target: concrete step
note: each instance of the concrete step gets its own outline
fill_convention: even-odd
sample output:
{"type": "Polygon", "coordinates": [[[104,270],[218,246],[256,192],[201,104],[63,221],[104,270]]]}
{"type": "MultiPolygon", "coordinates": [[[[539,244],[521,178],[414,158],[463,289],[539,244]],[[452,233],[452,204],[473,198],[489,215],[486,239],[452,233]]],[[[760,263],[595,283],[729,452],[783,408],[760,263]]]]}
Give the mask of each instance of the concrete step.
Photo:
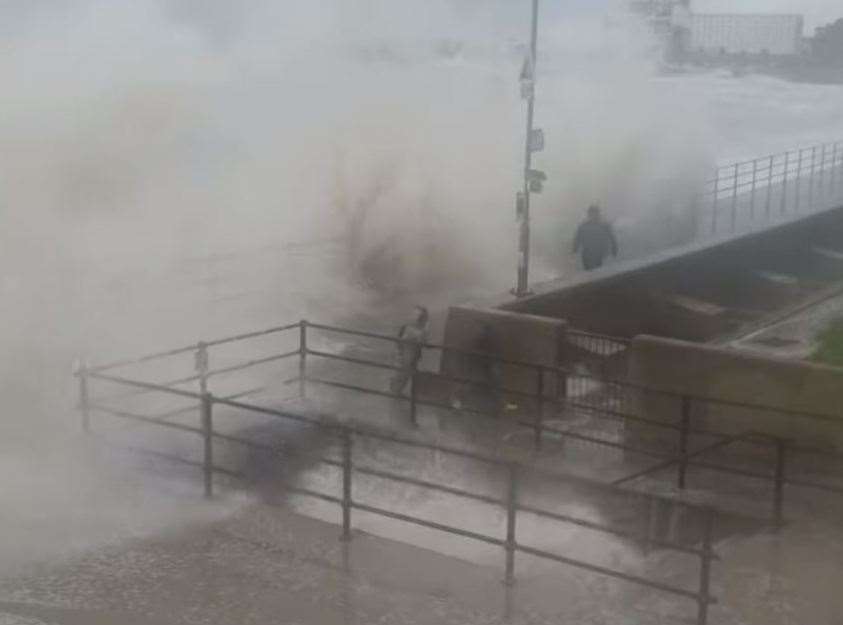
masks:
{"type": "Polygon", "coordinates": [[[821,246],[813,246],[808,249],[809,257],[809,264],[812,275],[818,278],[832,281],[843,279],[843,251],[821,246]]]}
{"type": "Polygon", "coordinates": [[[802,289],[799,278],[795,276],[762,269],[750,271],[753,281],[749,287],[754,297],[757,297],[759,302],[765,302],[775,307],[787,304],[801,295],[802,289]]]}
{"type": "Polygon", "coordinates": [[[677,293],[652,292],[653,306],[659,324],[650,333],[666,336],[675,336],[684,338],[688,340],[706,340],[723,332],[731,326],[732,322],[728,314],[729,309],[717,303],[683,294],[677,293]]]}

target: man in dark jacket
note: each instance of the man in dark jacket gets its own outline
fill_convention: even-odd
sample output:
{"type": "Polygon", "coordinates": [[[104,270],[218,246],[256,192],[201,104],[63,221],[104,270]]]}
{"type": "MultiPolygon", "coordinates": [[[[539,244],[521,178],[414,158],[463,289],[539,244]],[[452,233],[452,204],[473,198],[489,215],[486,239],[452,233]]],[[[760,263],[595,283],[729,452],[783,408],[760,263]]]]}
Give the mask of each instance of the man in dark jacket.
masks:
{"type": "Polygon", "coordinates": [[[618,253],[618,245],[612,227],[609,223],[602,220],[599,207],[593,203],[588,209],[588,217],[578,228],[574,240],[573,253],[581,252],[581,256],[584,269],[589,270],[602,266],[604,259],[610,253],[616,257],[618,253]]]}

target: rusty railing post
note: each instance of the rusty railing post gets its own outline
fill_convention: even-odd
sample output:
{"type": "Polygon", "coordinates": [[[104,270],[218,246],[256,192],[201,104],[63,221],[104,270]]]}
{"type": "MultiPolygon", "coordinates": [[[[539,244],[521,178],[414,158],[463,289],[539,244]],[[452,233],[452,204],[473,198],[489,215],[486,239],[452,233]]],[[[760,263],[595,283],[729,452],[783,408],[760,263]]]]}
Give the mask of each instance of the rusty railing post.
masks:
{"type": "Polygon", "coordinates": [[[784,491],[786,476],[786,463],[787,441],[781,438],[777,438],[775,442],[776,444],[776,460],[775,475],[774,498],[774,516],[776,524],[781,525],[783,521],[784,491]]]}
{"type": "Polygon", "coordinates": [[[679,443],[679,449],[680,459],[678,467],[678,487],[685,490],[686,484],[686,478],[688,463],[687,457],[690,432],[691,418],[691,398],[684,394],[682,397],[680,436],[679,443]]]}
{"type": "Polygon", "coordinates": [[[703,521],[702,552],[700,556],[701,563],[700,570],[700,581],[698,601],[698,606],[697,625],[707,625],[708,611],[710,599],[711,563],[713,555],[712,550],[712,546],[714,523],[714,511],[709,509],[704,514],[703,521]]]}
{"type": "Polygon", "coordinates": [[[342,529],[342,534],[340,538],[343,541],[350,541],[352,536],[351,533],[352,493],[352,473],[353,469],[352,456],[353,451],[352,444],[352,434],[350,429],[346,427],[342,431],[342,529]]]}
{"type": "Polygon", "coordinates": [[[518,491],[518,470],[516,465],[508,465],[508,474],[509,478],[508,483],[507,509],[506,538],[504,547],[506,553],[504,585],[511,586],[515,583],[515,574],[514,570],[516,545],[516,526],[518,491]]]}
{"type": "Polygon", "coordinates": [[[82,428],[85,433],[90,433],[90,409],[89,386],[89,380],[87,370],[87,364],[84,360],[80,360],[77,365],[76,374],[79,380],[79,387],[78,408],[80,412],[82,421],[82,428]]]}
{"type": "Polygon", "coordinates": [[[213,495],[213,433],[212,410],[213,398],[210,393],[204,392],[201,397],[201,424],[204,447],[203,460],[204,492],[204,497],[210,499],[213,495]]]}
{"type": "Polygon", "coordinates": [[[540,450],[542,446],[542,441],[545,401],[544,382],[544,368],[541,366],[536,367],[537,379],[537,394],[535,410],[534,445],[534,450],[540,450]]]}
{"type": "Polygon", "coordinates": [[[307,338],[307,328],[308,322],[305,320],[301,320],[299,325],[300,331],[299,367],[299,393],[300,399],[307,399],[307,355],[308,351],[307,338]]]}
{"type": "Polygon", "coordinates": [[[418,429],[417,400],[417,395],[418,391],[417,384],[417,370],[413,368],[410,378],[410,398],[409,402],[410,406],[410,420],[413,427],[418,429]]]}

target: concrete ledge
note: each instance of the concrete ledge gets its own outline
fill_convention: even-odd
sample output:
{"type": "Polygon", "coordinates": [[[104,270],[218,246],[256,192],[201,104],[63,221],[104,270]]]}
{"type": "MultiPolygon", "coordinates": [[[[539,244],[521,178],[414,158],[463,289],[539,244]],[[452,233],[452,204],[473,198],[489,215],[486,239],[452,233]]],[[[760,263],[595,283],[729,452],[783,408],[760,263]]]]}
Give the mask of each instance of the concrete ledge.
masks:
{"type": "MultiPolygon", "coordinates": [[[[444,340],[445,346],[463,350],[490,353],[506,360],[521,361],[552,367],[560,365],[565,347],[566,323],[562,320],[526,314],[513,313],[497,310],[467,307],[451,307],[448,312],[444,340]]],[[[489,383],[491,376],[496,377],[504,388],[524,392],[535,393],[538,386],[538,371],[532,367],[492,363],[481,357],[450,352],[446,349],[443,354],[441,372],[446,375],[489,383]]],[[[545,392],[553,393],[555,380],[545,380],[545,392]]]]}
{"type": "MultiPolygon", "coordinates": [[[[843,369],[784,359],[772,358],[726,348],[648,336],[641,336],[634,339],[629,350],[629,380],[634,384],[657,390],[740,403],[757,404],[792,411],[816,414],[828,414],[830,406],[843,406],[843,369]]],[[[836,423],[806,417],[790,416],[770,410],[751,409],[711,402],[693,401],[692,406],[693,426],[734,434],[752,430],[790,439],[805,445],[843,451],[843,417],[836,423]]],[[[681,417],[681,399],[653,392],[631,390],[631,403],[640,415],[677,424],[681,417]]],[[[630,439],[653,438],[655,428],[632,426],[627,429],[630,439]]],[[[677,440],[676,432],[667,434],[667,442],[673,446],[677,440]]]]}

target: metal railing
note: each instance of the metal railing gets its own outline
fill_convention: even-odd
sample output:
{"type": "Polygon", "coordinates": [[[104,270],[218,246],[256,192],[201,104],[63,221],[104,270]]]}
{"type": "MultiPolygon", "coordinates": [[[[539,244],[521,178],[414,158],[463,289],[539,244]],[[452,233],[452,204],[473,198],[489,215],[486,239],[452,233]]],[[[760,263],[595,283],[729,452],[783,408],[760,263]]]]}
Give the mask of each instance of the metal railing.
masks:
{"type": "MultiPolygon", "coordinates": [[[[316,427],[339,436],[342,443],[342,458],[317,457],[318,462],[342,469],[342,494],[337,496],[289,485],[288,491],[318,498],[341,506],[344,535],[349,536],[353,509],[452,533],[502,547],[506,554],[506,580],[513,581],[515,553],[519,552],[549,559],[696,600],[699,623],[706,623],[708,606],[713,601],[709,594],[713,510],[621,488],[625,484],[646,475],[676,468],[678,489],[686,489],[689,466],[771,482],[773,516],[779,524],[783,519],[786,486],[808,487],[843,494],[843,488],[787,475],[787,459],[799,453],[841,460],[841,454],[796,446],[792,441],[751,430],[735,434],[703,428],[694,423],[693,406],[703,403],[757,411],[761,410],[794,419],[810,419],[843,428],[835,415],[813,414],[652,389],[622,380],[588,376],[565,368],[502,358],[487,353],[428,343],[423,348],[478,362],[490,361],[528,374],[521,381],[532,379],[531,387],[495,386],[482,378],[411,371],[408,395],[347,381],[332,380],[314,374],[313,360],[318,359],[387,372],[401,371],[399,365],[318,348],[320,332],[398,344],[403,341],[393,336],[301,321],[297,323],[93,367],[81,366],[77,371],[83,427],[89,431],[91,412],[100,412],[124,419],[195,434],[203,439],[202,467],[207,496],[213,493],[213,474],[243,477],[214,461],[214,441],[225,441],[273,451],[273,447],[214,429],[213,408],[217,404],[245,413],[263,414],[316,427]],[[453,406],[418,392],[423,375],[442,380],[455,389],[474,388],[486,394],[510,397],[529,408],[526,413],[513,416],[511,421],[533,433],[533,446],[539,450],[546,436],[568,439],[652,458],[658,462],[607,483],[538,470],[527,465],[473,452],[350,426],[338,426],[309,416],[244,402],[241,398],[262,391],[263,387],[242,390],[220,397],[208,393],[209,378],[286,360],[294,361],[299,373],[280,384],[298,384],[298,396],[305,398],[310,383],[407,402],[409,423],[417,426],[420,407],[453,410],[453,406]],[[641,539],[644,543],[700,556],[700,589],[691,591],[519,544],[513,537],[519,513],[527,513],[621,536],[641,539]],[[701,512],[706,519],[700,547],[690,547],[654,537],[651,504],[644,534],[626,531],[524,504],[518,499],[519,485],[524,476],[537,473],[554,479],[585,484],[602,493],[634,493],[650,503],[669,501],[701,512]],[[503,507],[506,511],[507,527],[505,538],[445,525],[356,501],[350,496],[353,473],[397,481],[503,507]],[[493,465],[507,471],[507,492],[497,498],[364,466],[353,459],[353,440],[363,437],[437,451],[493,465]],[[675,437],[677,452],[640,447],[549,424],[545,417],[550,409],[585,411],[599,419],[610,419],[669,432],[675,437]],[[681,407],[672,422],[626,411],[625,406],[595,404],[571,391],[571,379],[587,380],[591,385],[675,399],[681,407]],[[298,348],[211,369],[209,349],[227,343],[295,331],[298,348]],[[161,383],[151,383],[113,374],[113,370],[193,352],[196,373],[161,383]],[[700,457],[741,442],[772,449],[774,457],[772,472],[765,473],[704,461],[700,457]],[[188,405],[152,415],[108,405],[113,401],[146,393],[157,393],[190,401],[188,405]],[[92,381],[114,384],[129,391],[96,399],[89,391],[92,381]],[[198,409],[201,417],[197,428],[172,419],[198,409]],[[709,438],[711,442],[692,451],[692,436],[709,438]],[[196,392],[178,387],[196,382],[196,392]]],[[[626,340],[595,336],[598,351],[623,349],[626,340]]],[[[464,405],[459,411],[484,417],[501,415],[464,405]]],[[[573,333],[573,340],[593,340],[585,333],[573,333]]],[[[284,453],[309,453],[284,447],[284,453]]]]}
{"type": "Polygon", "coordinates": [[[757,223],[766,223],[801,214],[806,214],[834,207],[843,199],[843,142],[821,144],[718,167],[712,178],[706,181],[699,199],[701,226],[710,236],[751,230],[757,223]]]}
{"type": "MultiPolygon", "coordinates": [[[[802,454],[843,462],[843,454],[797,445],[794,441],[757,431],[751,428],[736,434],[694,425],[693,408],[699,405],[724,407],[735,410],[754,410],[785,418],[815,420],[843,430],[843,421],[835,415],[814,414],[765,405],[738,402],[655,389],[624,380],[593,376],[563,368],[501,358],[484,353],[457,349],[445,345],[427,344],[426,349],[455,353],[474,359],[485,359],[533,373],[534,381],[531,390],[499,386],[478,379],[440,374],[447,382],[476,388],[488,393],[504,395],[531,405],[530,416],[512,417],[515,423],[533,432],[534,449],[540,449],[544,435],[571,439],[662,461],[649,469],[615,480],[621,483],[677,466],[677,488],[686,489],[688,467],[695,467],[768,482],[771,488],[771,508],[776,524],[783,523],[784,495],[787,484],[843,495],[843,487],[787,475],[787,459],[802,454]],[[545,421],[548,408],[581,410],[597,417],[674,433],[677,453],[669,453],[660,448],[649,448],[623,443],[548,425],[545,421]],[[705,461],[699,457],[741,442],[768,449],[774,465],[769,473],[705,461]],[[624,394],[643,393],[675,401],[677,405],[675,421],[667,421],[629,412],[628,402],[612,402],[619,392],[624,394]],[[603,400],[571,392],[587,384],[594,395],[599,395],[598,387],[603,387],[609,397],[603,400]],[[706,438],[714,442],[698,450],[690,451],[691,437],[706,438]],[[554,382],[556,387],[555,395],[549,394],[554,382]]],[[[451,404],[422,397],[417,392],[420,374],[416,371],[411,377],[408,395],[395,394],[383,389],[316,377],[304,371],[307,381],[342,390],[364,393],[407,402],[409,421],[418,426],[418,410],[422,407],[452,410],[451,404]]],[[[396,365],[306,349],[313,356],[377,369],[398,370],[396,365]]],[[[351,330],[320,324],[306,324],[310,329],[399,343],[399,339],[386,335],[351,330]]],[[[496,418],[500,415],[462,405],[459,411],[482,417],[496,418]]],[[[615,339],[621,345],[625,339],[615,339]]]]}
{"type": "MultiPolygon", "coordinates": [[[[661,390],[632,383],[626,380],[588,374],[566,368],[502,358],[482,352],[428,343],[423,348],[479,361],[490,361],[526,372],[533,379],[529,389],[499,386],[473,376],[434,374],[451,385],[456,396],[464,389],[476,389],[485,394],[509,397],[528,406],[527,413],[512,418],[515,423],[533,432],[534,447],[540,450],[544,435],[566,438],[670,462],[663,468],[660,464],[638,475],[618,480],[624,482],[677,464],[677,487],[685,488],[687,467],[693,466],[772,482],[774,496],[772,508],[780,522],[784,487],[788,484],[843,494],[843,488],[788,476],[785,467],[786,457],[801,454],[843,461],[843,454],[797,445],[793,441],[748,429],[738,434],[700,427],[693,423],[693,406],[703,405],[760,411],[792,419],[810,419],[843,429],[843,421],[835,415],[813,414],[757,404],[744,403],[661,390]],[[599,419],[608,419],[674,433],[677,453],[622,443],[546,424],[546,416],[549,409],[582,411],[599,419]],[[709,451],[722,449],[725,444],[748,443],[770,449],[775,457],[775,467],[770,474],[701,461],[699,450],[689,453],[689,444],[693,436],[708,438],[716,443],[709,451]],[[674,400],[677,404],[675,420],[669,421],[631,412],[628,401],[616,401],[619,395],[626,400],[631,393],[643,393],[674,400]]],[[[308,383],[387,398],[408,403],[409,422],[417,427],[419,408],[453,410],[453,404],[422,396],[418,393],[420,376],[429,374],[415,370],[409,375],[409,394],[394,393],[383,387],[374,387],[319,377],[309,372],[307,363],[316,358],[367,368],[398,372],[402,368],[392,363],[350,356],[312,347],[312,333],[323,332],[399,344],[402,339],[382,334],[302,321],[296,323],[136,358],[78,370],[80,403],[84,429],[89,428],[90,408],[111,409],[107,405],[90,401],[88,385],[90,376],[112,369],[191,352],[195,354],[196,374],[160,383],[156,387],[173,388],[197,381],[199,393],[206,392],[211,377],[287,359],[298,358],[298,376],[281,381],[284,385],[297,383],[299,397],[306,398],[308,383]],[[216,369],[209,369],[208,349],[215,346],[297,329],[299,344],[297,349],[216,369]]],[[[196,409],[195,404],[144,417],[158,423],[196,409]]],[[[234,400],[263,391],[264,386],[223,396],[219,399],[234,400]]],[[[492,418],[501,415],[462,405],[459,412],[492,418]]],[[[629,343],[624,339],[593,335],[606,345],[624,346],[629,343]]],[[[126,393],[109,396],[103,399],[119,399],[150,391],[140,386],[126,393]]],[[[574,331],[573,335],[588,338],[588,334],[574,331]]]]}
{"type": "MultiPolygon", "coordinates": [[[[308,330],[345,331],[337,327],[303,322],[146,356],[93,367],[80,366],[76,372],[79,382],[79,404],[85,430],[91,430],[90,416],[94,412],[196,435],[202,440],[202,458],[199,462],[171,457],[178,462],[202,469],[205,496],[210,497],[214,494],[214,474],[233,478],[245,478],[237,471],[221,465],[215,454],[215,442],[225,442],[280,454],[306,457],[341,471],[340,492],[334,494],[321,492],[288,483],[283,486],[290,493],[311,497],[336,505],[340,508],[343,539],[351,539],[353,511],[358,511],[453,534],[502,548],[504,552],[505,583],[514,583],[516,554],[520,553],[556,562],[691,600],[697,604],[697,623],[707,623],[709,606],[717,601],[710,594],[711,562],[717,558],[713,550],[713,535],[716,513],[713,509],[546,470],[484,454],[358,427],[330,423],[325,419],[247,403],[233,396],[217,397],[206,391],[209,377],[298,356],[299,377],[285,382],[299,383],[302,396],[306,394],[306,382],[313,381],[308,374],[309,358],[320,357],[334,359],[338,355],[311,348],[308,341],[308,330]],[[693,590],[545,550],[516,539],[518,520],[525,514],[609,535],[630,539],[648,548],[657,547],[696,557],[699,562],[698,587],[693,590]],[[354,475],[385,479],[498,507],[505,515],[505,531],[499,536],[425,519],[403,511],[391,510],[360,501],[353,496],[354,475]],[[447,454],[493,467],[505,473],[504,492],[491,496],[368,466],[354,455],[355,441],[364,438],[447,454]],[[531,477],[567,483],[586,488],[602,497],[638,498],[644,505],[645,517],[637,530],[630,530],[530,504],[520,499],[521,486],[531,477]],[[224,406],[241,412],[262,414],[316,428],[336,438],[340,444],[340,457],[325,456],[286,445],[280,448],[266,443],[219,431],[214,425],[214,406],[224,406]],[[93,381],[115,385],[131,391],[117,397],[135,396],[146,393],[157,393],[190,401],[200,414],[198,426],[172,421],[169,417],[187,412],[188,408],[152,415],[122,410],[100,402],[90,393],[93,381]],[[232,341],[287,331],[299,329],[300,350],[247,361],[237,366],[209,369],[209,347],[232,341]],[[112,370],[194,351],[197,374],[161,384],[151,383],[113,374],[112,370]],[[694,515],[700,528],[698,539],[689,544],[656,536],[655,517],[660,506],[678,506],[694,515]],[[176,386],[197,381],[201,391],[188,391],[176,386]]],[[[342,358],[354,364],[390,368],[394,367],[357,358],[342,358]]],[[[346,331],[350,334],[394,341],[393,337],[366,332],[346,331]]],[[[422,405],[421,399],[411,392],[411,406],[422,405]]],[[[478,352],[464,352],[469,355],[489,357],[478,352]]],[[[378,393],[390,397],[402,397],[391,393],[378,393]]],[[[156,456],[169,457],[156,451],[156,456]]]]}

